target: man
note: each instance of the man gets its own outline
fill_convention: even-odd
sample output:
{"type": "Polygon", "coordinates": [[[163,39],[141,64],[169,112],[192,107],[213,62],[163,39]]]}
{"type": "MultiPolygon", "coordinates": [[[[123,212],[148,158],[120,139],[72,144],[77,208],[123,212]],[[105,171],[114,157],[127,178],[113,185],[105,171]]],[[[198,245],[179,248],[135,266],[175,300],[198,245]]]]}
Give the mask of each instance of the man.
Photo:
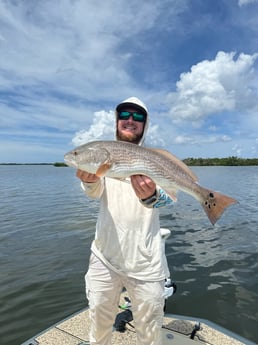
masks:
{"type": "MultiPolygon", "coordinates": [[[[91,322],[90,345],[111,345],[112,326],[114,322],[122,288],[126,288],[131,300],[137,340],[137,345],[161,345],[161,329],[163,316],[164,296],[164,282],[169,274],[160,233],[159,214],[158,207],[172,202],[167,196],[149,177],[140,175],[131,176],[127,182],[108,178],[100,178],[93,174],[78,170],[76,175],[82,182],[82,188],[89,197],[100,198],[100,209],[96,227],[96,235],[91,247],[92,252],[88,271],[85,277],[86,283],[86,293],[89,301],[91,322]]],[[[142,146],[148,126],[149,118],[148,111],[144,103],[135,97],[130,97],[116,107],[116,140],[130,142],[142,146]]]]}

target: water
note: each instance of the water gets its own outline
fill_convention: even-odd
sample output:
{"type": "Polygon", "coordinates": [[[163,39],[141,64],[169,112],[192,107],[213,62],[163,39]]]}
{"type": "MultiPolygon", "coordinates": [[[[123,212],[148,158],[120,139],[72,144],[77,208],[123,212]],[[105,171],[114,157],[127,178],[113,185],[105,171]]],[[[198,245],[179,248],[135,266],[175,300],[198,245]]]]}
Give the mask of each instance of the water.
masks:
{"type": "MultiPolygon", "coordinates": [[[[0,333],[1,345],[17,345],[72,313],[86,306],[84,290],[84,274],[87,269],[91,242],[93,238],[98,206],[96,201],[88,200],[81,191],[79,181],[75,176],[75,170],[68,168],[56,168],[52,166],[0,166],[0,230],[0,333]]],[[[201,184],[223,192],[238,199],[239,204],[228,209],[221,219],[213,228],[197,202],[188,195],[181,193],[177,204],[171,208],[161,209],[161,226],[172,229],[172,234],[166,244],[166,251],[171,273],[178,286],[178,292],[169,300],[167,312],[208,319],[255,342],[258,342],[258,204],[257,194],[258,186],[258,167],[197,167],[193,169],[199,177],[201,184]]]]}

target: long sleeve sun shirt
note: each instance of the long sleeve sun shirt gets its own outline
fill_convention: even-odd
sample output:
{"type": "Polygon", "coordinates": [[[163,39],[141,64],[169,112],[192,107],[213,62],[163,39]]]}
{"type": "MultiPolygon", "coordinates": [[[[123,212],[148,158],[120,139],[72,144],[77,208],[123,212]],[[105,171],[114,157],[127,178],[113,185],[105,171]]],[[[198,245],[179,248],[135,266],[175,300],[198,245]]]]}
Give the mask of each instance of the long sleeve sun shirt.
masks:
{"type": "Polygon", "coordinates": [[[126,182],[108,178],[103,178],[95,183],[82,183],[82,187],[88,196],[94,198],[100,198],[100,208],[96,228],[95,238],[92,244],[91,249],[95,255],[101,259],[106,265],[115,271],[130,277],[141,280],[152,281],[164,280],[169,274],[166,258],[164,254],[164,244],[160,233],[159,212],[158,207],[172,202],[157,186],[157,192],[160,196],[155,204],[146,206],[137,197],[131,185],[130,180],[126,182]]]}

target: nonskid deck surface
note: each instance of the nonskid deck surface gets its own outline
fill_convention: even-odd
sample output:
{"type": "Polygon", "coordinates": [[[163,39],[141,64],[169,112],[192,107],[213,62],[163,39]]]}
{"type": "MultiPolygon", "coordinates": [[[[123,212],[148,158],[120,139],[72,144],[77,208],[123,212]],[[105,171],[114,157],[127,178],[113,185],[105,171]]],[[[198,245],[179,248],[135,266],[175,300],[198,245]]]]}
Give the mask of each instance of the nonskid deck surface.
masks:
{"type": "MultiPolygon", "coordinates": [[[[209,323],[205,323],[205,320],[200,321],[200,330],[196,332],[194,340],[190,339],[190,336],[195,327],[199,322],[199,320],[188,319],[180,317],[167,315],[164,318],[162,333],[163,337],[163,345],[192,345],[196,344],[211,345],[252,345],[255,344],[239,337],[240,340],[232,334],[221,328],[209,323]]],[[[85,345],[89,344],[89,329],[90,325],[89,318],[89,310],[86,309],[77,313],[44,331],[22,344],[23,345],[85,345]]],[[[112,345],[136,345],[136,338],[134,328],[128,325],[127,330],[123,333],[115,331],[112,334],[112,345]]],[[[121,308],[117,310],[121,313],[121,308]]],[[[133,326],[133,321],[131,323],[133,326]]]]}

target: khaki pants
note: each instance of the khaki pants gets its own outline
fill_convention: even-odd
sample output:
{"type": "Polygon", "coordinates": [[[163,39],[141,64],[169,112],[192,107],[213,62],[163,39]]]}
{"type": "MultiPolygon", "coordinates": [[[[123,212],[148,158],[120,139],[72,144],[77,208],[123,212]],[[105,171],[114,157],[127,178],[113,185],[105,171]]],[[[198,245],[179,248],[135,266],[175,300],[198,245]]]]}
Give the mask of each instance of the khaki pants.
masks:
{"type": "Polygon", "coordinates": [[[90,345],[111,345],[111,339],[112,329],[117,312],[121,292],[123,287],[126,288],[132,303],[132,310],[137,339],[137,345],[161,345],[161,329],[163,318],[164,294],[164,281],[155,282],[145,281],[140,281],[133,278],[129,278],[110,269],[100,260],[93,254],[91,254],[89,269],[85,277],[86,285],[86,294],[89,301],[91,325],[90,336],[90,345]]]}

